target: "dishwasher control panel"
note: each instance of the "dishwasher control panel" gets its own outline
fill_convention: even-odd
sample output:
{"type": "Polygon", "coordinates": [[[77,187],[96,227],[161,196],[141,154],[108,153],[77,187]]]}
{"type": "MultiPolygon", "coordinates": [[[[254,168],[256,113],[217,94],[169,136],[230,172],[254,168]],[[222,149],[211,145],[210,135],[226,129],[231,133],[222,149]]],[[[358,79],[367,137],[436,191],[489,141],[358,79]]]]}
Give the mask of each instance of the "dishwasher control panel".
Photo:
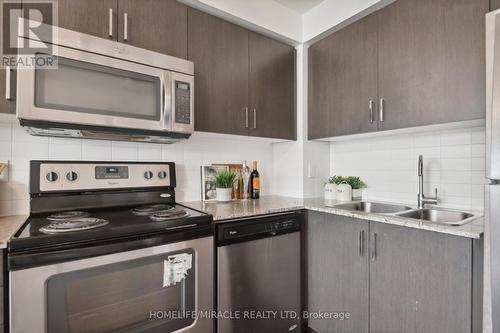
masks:
{"type": "Polygon", "coordinates": [[[258,218],[248,219],[226,223],[218,225],[218,230],[217,234],[218,238],[218,244],[223,245],[250,239],[255,238],[271,237],[287,233],[300,231],[303,218],[303,212],[293,212],[288,214],[273,216],[266,216],[258,218]]]}

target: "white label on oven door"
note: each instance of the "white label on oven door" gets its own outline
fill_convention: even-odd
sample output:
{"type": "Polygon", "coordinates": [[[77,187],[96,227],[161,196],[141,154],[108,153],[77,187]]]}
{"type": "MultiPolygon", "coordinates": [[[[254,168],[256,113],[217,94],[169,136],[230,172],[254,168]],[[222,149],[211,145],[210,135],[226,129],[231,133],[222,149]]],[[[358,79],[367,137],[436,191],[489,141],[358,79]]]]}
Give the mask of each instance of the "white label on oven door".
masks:
{"type": "Polygon", "coordinates": [[[188,270],[192,268],[192,254],[184,253],[173,255],[167,257],[167,260],[164,261],[164,266],[163,287],[168,287],[173,286],[181,282],[185,279],[188,274],[188,270]]]}

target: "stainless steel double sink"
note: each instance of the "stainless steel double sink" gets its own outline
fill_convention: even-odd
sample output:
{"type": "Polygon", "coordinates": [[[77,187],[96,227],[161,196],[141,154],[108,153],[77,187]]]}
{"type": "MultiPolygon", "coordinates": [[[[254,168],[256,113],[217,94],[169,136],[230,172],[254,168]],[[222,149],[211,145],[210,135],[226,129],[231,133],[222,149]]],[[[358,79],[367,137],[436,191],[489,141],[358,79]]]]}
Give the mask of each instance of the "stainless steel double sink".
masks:
{"type": "Polygon", "coordinates": [[[465,212],[450,210],[433,208],[415,209],[409,206],[364,201],[356,202],[342,204],[337,204],[333,207],[346,210],[378,214],[391,215],[412,219],[433,223],[454,226],[460,226],[470,222],[476,218],[476,216],[465,212]]]}

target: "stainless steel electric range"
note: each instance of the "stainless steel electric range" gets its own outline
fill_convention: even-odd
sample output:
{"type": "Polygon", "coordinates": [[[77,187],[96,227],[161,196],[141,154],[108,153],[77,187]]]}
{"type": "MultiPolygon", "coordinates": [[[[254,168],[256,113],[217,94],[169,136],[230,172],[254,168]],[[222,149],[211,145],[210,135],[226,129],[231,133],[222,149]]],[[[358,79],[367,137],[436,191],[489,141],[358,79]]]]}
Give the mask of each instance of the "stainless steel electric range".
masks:
{"type": "Polygon", "coordinates": [[[212,216],[175,203],[175,163],[32,161],[30,179],[30,217],[9,243],[8,250],[10,332],[177,332],[204,333],[213,331],[213,322],[209,317],[199,315],[213,310],[213,237],[212,216]]]}

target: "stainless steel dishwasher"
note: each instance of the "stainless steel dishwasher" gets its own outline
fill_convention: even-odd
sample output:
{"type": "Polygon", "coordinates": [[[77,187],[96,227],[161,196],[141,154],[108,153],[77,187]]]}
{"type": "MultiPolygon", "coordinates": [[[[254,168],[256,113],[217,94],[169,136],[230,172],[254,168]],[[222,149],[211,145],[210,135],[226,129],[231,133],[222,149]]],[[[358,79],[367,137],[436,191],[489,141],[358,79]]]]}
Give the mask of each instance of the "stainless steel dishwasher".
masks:
{"type": "Polygon", "coordinates": [[[303,211],[296,211],[287,213],[238,220],[217,225],[217,304],[218,312],[217,333],[258,333],[301,332],[301,226],[304,219],[303,211]]]}

